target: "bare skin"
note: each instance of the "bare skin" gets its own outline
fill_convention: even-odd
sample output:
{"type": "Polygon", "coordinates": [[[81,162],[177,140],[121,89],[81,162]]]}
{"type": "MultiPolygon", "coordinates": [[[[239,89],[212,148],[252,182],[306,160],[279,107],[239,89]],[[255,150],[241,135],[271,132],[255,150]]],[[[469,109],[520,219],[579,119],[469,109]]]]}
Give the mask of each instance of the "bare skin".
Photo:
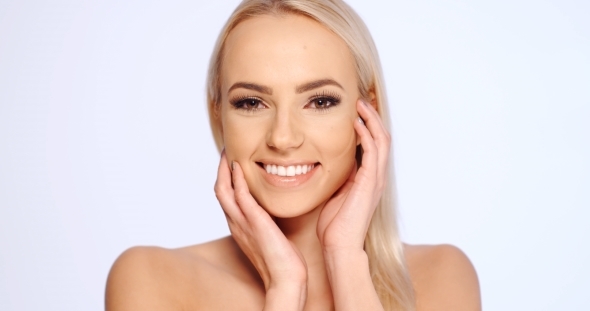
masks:
{"type": "MultiPolygon", "coordinates": [[[[138,247],[130,249],[120,256],[113,268],[108,279],[106,309],[114,311],[121,310],[262,310],[265,298],[264,285],[257,272],[230,236],[222,239],[203,244],[177,249],[167,249],[155,247],[138,247]]],[[[416,294],[418,311],[451,310],[462,311],[481,310],[478,279],[475,271],[468,258],[458,249],[449,245],[405,245],[406,258],[416,294]]],[[[330,310],[329,303],[323,302],[322,294],[311,292],[308,298],[310,307],[305,310],[330,310]]]]}
{"type": "MultiPolygon", "coordinates": [[[[216,241],[174,250],[151,247],[131,248],[117,259],[108,277],[105,308],[110,311],[143,310],[383,310],[371,280],[367,257],[362,245],[371,219],[384,189],[391,138],[381,121],[374,98],[359,98],[354,61],[343,40],[316,22],[300,15],[256,17],[240,23],[228,36],[222,69],[221,94],[218,119],[222,125],[225,148],[220,160],[215,193],[226,216],[232,236],[216,241]],[[362,163],[356,163],[354,156],[358,144],[364,149],[362,163]],[[293,170],[297,165],[298,175],[283,175],[286,170],[293,170]],[[273,165],[282,167],[283,173],[271,171],[273,165]]],[[[480,310],[479,286],[473,266],[461,251],[451,246],[406,246],[405,251],[411,277],[415,287],[418,310],[480,310]]]]}

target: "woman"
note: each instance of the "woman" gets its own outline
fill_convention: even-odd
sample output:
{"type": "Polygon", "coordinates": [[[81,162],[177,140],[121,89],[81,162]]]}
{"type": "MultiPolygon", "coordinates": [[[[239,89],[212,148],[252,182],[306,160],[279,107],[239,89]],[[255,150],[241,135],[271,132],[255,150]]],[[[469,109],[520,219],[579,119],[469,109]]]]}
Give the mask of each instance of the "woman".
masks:
{"type": "Polygon", "coordinates": [[[308,1],[253,0],[241,2],[222,31],[212,56],[208,80],[208,106],[212,130],[221,155],[215,192],[227,218],[232,235],[216,241],[174,250],[149,247],[132,248],[120,256],[113,266],[107,283],[106,310],[480,310],[478,278],[470,262],[460,250],[451,246],[412,246],[402,244],[397,233],[392,206],[392,187],[389,181],[389,160],[390,138],[388,131],[386,101],[376,49],[364,24],[350,7],[338,0],[308,1]]]}

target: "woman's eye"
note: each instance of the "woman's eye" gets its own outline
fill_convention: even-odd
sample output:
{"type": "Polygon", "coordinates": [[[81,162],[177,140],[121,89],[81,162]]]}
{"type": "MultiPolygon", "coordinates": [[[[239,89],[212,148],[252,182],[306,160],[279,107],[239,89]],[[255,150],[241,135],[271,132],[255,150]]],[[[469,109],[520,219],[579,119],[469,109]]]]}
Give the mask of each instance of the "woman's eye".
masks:
{"type": "Polygon", "coordinates": [[[265,108],[264,104],[258,99],[252,98],[248,98],[246,99],[240,100],[236,102],[232,105],[238,109],[241,109],[251,111],[265,108]]]}
{"type": "Polygon", "coordinates": [[[308,105],[308,108],[317,109],[327,109],[332,107],[338,104],[339,100],[335,98],[323,97],[319,97],[321,98],[316,98],[311,101],[308,105]]]}

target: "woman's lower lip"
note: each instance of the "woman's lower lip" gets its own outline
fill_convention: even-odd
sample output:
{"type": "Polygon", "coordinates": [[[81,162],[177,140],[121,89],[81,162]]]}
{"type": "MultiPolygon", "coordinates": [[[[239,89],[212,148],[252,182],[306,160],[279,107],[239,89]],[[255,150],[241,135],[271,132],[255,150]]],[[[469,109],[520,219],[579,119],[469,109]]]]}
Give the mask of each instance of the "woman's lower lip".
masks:
{"type": "Polygon", "coordinates": [[[260,171],[266,181],[270,184],[277,187],[285,188],[296,187],[304,183],[310,179],[315,173],[319,166],[319,164],[316,164],[313,169],[305,174],[303,174],[292,176],[281,176],[268,173],[266,171],[263,167],[257,165],[260,169],[260,171]]]}

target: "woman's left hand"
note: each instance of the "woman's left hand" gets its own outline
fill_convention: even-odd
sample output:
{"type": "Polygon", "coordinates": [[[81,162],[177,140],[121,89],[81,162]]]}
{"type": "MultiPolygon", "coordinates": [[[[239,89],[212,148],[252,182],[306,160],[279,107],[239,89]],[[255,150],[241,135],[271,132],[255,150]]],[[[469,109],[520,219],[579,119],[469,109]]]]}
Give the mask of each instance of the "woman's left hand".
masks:
{"type": "Polygon", "coordinates": [[[324,251],[330,254],[335,253],[341,253],[345,254],[356,251],[363,250],[364,241],[374,212],[383,192],[386,182],[391,137],[382,122],[378,112],[370,105],[360,100],[357,103],[357,109],[366,126],[359,120],[354,122],[354,127],[360,138],[363,151],[361,167],[356,171],[356,165],[352,168],[348,179],[342,187],[327,201],[320,214],[317,226],[317,234],[324,251]]]}

